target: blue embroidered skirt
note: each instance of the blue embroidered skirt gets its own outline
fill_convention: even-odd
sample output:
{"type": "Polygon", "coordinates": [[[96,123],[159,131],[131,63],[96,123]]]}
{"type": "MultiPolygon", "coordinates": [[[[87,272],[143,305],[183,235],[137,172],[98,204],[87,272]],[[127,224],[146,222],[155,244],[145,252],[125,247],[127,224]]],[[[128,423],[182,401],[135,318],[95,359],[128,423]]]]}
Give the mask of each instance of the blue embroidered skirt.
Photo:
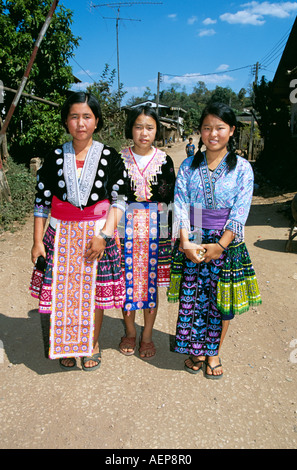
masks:
{"type": "MultiPolygon", "coordinates": [[[[175,352],[190,354],[197,356],[212,356],[217,355],[221,337],[222,325],[222,320],[230,320],[237,314],[247,311],[251,305],[257,305],[261,303],[261,299],[254,270],[244,241],[240,243],[232,242],[227,252],[223,253],[219,259],[205,263],[197,264],[190,261],[183,253],[178,250],[179,244],[179,239],[175,245],[172,258],[171,279],[168,295],[169,302],[179,302],[179,306],[175,342],[175,352]]],[[[203,229],[202,234],[203,243],[214,243],[219,240],[222,234],[221,230],[203,229]]]]}

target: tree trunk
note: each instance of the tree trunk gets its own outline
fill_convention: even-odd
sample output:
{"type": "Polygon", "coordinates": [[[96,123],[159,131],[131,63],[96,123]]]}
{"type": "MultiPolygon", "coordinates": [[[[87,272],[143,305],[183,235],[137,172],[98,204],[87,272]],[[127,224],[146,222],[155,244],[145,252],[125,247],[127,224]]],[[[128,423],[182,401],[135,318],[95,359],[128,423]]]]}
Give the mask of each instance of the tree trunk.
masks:
{"type": "MultiPolygon", "coordinates": [[[[7,143],[6,134],[0,145],[0,202],[4,197],[8,202],[12,202],[10,191],[10,190],[5,173],[4,165],[7,165],[8,155],[7,143]]],[[[0,129],[1,129],[3,122],[0,116],[0,129]]]]}

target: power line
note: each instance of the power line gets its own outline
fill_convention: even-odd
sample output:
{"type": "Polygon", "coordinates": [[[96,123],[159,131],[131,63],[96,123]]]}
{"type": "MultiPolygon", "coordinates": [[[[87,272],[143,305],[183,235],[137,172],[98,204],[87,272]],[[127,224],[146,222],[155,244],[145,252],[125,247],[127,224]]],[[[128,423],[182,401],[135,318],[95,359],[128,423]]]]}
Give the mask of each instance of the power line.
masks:
{"type": "Polygon", "coordinates": [[[284,44],[281,44],[278,48],[274,53],[272,56],[271,54],[269,58],[267,57],[266,61],[263,63],[262,61],[262,65],[266,67],[267,66],[268,66],[273,62],[282,54],[284,46],[284,44]]]}
{"type": "Polygon", "coordinates": [[[91,76],[74,58],[75,57],[70,58],[79,66],[84,73],[90,77],[93,82],[95,81],[91,76]]]}
{"type": "Polygon", "coordinates": [[[287,41],[289,35],[291,30],[291,27],[285,34],[273,47],[270,52],[267,53],[260,61],[262,64],[267,59],[273,54],[275,49],[281,44],[285,41],[287,41]]]}
{"type": "Polygon", "coordinates": [[[262,68],[266,70],[268,69],[266,68],[270,66],[268,65],[270,65],[277,59],[282,55],[283,51],[281,50],[280,52],[269,61],[269,63],[265,64],[260,68],[262,68]]]}
{"type": "Polygon", "coordinates": [[[266,68],[278,58],[282,53],[283,49],[287,42],[291,29],[289,29],[285,34],[275,45],[271,50],[271,51],[266,54],[260,62],[262,67],[260,68],[266,68]]]}
{"type": "Polygon", "coordinates": [[[107,3],[99,5],[94,5],[91,1],[90,7],[92,8],[103,7],[108,6],[106,7],[116,8],[119,6],[131,6],[135,4],[137,5],[144,4],[162,4],[162,2],[137,2],[134,1],[130,2],[123,2],[107,3]]]}
{"type": "MultiPolygon", "coordinates": [[[[233,72],[236,71],[244,69],[253,67],[255,65],[246,65],[248,66],[239,67],[239,68],[222,71],[209,73],[192,73],[187,75],[192,77],[196,76],[201,77],[205,76],[216,75],[233,72]]],[[[163,75],[180,78],[187,76],[185,75],[180,75],[174,74],[162,73],[162,75],[163,75]]]]}
{"type": "MultiPolygon", "coordinates": [[[[263,58],[263,59],[258,62],[258,69],[267,70],[267,67],[273,63],[282,53],[284,45],[287,43],[288,38],[290,34],[291,27],[281,38],[275,45],[263,58]]],[[[241,67],[237,68],[218,72],[205,73],[189,74],[187,76],[194,77],[196,76],[199,77],[218,75],[226,73],[236,72],[236,71],[248,68],[251,68],[252,71],[252,75],[255,75],[255,70],[252,69],[253,67],[255,69],[255,65],[248,65],[241,67]]],[[[162,81],[162,75],[167,75],[165,76],[172,77],[183,78],[187,75],[182,75],[162,73],[160,76],[160,81],[162,81]]]]}

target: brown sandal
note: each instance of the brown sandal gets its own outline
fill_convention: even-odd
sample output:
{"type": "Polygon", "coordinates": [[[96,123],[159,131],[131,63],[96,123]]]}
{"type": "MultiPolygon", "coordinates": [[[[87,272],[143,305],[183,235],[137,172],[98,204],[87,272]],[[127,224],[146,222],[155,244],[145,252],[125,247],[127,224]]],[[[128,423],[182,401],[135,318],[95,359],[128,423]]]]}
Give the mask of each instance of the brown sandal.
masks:
{"type": "Polygon", "coordinates": [[[129,337],[123,336],[119,345],[119,349],[122,354],[126,356],[130,356],[134,354],[135,353],[136,345],[136,337],[129,337]],[[124,351],[124,349],[133,349],[133,351],[124,351]]]}
{"type": "Polygon", "coordinates": [[[140,341],[139,354],[146,353],[147,351],[151,351],[153,354],[149,356],[140,356],[141,359],[148,360],[154,357],[156,353],[156,349],[154,343],[152,342],[148,342],[140,341]]]}

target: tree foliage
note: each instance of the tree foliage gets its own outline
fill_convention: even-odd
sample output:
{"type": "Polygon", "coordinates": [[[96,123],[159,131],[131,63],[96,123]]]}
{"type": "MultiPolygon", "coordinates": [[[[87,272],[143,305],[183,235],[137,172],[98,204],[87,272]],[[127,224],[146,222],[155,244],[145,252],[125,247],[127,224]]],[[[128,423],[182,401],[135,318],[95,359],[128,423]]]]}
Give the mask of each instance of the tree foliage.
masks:
{"type": "Polygon", "coordinates": [[[146,87],[144,92],[142,96],[139,97],[135,96],[131,96],[127,101],[126,105],[129,106],[135,105],[139,103],[144,102],[148,100],[154,99],[154,96],[150,88],[148,87],[146,87]]]}
{"type": "MultiPolygon", "coordinates": [[[[6,1],[0,0],[0,78],[4,86],[14,89],[18,88],[31,56],[36,41],[52,4],[52,0],[24,0],[6,1]]],[[[74,37],[71,31],[72,17],[72,12],[59,3],[52,20],[40,45],[25,88],[25,92],[59,104],[65,100],[67,92],[73,80],[72,70],[67,61],[73,56],[73,51],[78,45],[80,38],[74,37]]],[[[8,138],[10,154],[18,161],[28,163],[31,157],[43,156],[48,146],[58,143],[63,133],[60,121],[59,109],[45,104],[22,97],[19,102],[8,127],[8,138]]],[[[1,111],[4,116],[7,112],[15,95],[6,92],[1,111]]]]}
{"type": "Polygon", "coordinates": [[[296,188],[297,173],[296,160],[296,142],[292,138],[289,125],[290,119],[290,109],[289,104],[278,98],[273,89],[273,83],[267,81],[263,76],[259,84],[254,87],[254,105],[257,115],[257,120],[261,135],[264,139],[265,145],[257,161],[257,169],[268,179],[278,186],[285,188],[296,188]]]}
{"type": "Polygon", "coordinates": [[[260,117],[258,120],[260,131],[262,136],[266,141],[270,139],[282,139],[285,137],[289,138],[290,132],[288,124],[290,119],[289,112],[289,105],[280,100],[278,100],[276,95],[273,90],[273,86],[272,82],[268,82],[263,75],[259,84],[254,86],[254,107],[260,117]]]}
{"type": "MultiPolygon", "coordinates": [[[[173,83],[167,88],[161,91],[159,95],[159,100],[160,104],[172,107],[179,107],[187,111],[184,122],[185,133],[189,134],[198,128],[200,117],[203,109],[209,101],[221,101],[231,106],[236,111],[241,112],[244,106],[248,106],[250,103],[250,98],[245,96],[247,93],[245,89],[241,89],[237,95],[230,87],[222,87],[218,86],[213,90],[209,90],[203,81],[199,81],[193,88],[192,93],[187,93],[185,87],[181,87],[180,83],[173,83]]],[[[153,95],[150,89],[147,87],[142,97],[133,96],[128,100],[127,105],[134,105],[149,99],[156,100],[156,94],[153,95]]]]}
{"type": "Polygon", "coordinates": [[[100,104],[104,122],[104,126],[100,133],[100,139],[105,143],[114,147],[118,150],[120,149],[125,139],[124,136],[125,114],[119,104],[121,103],[126,92],[122,91],[122,83],[119,90],[113,91],[113,89],[116,73],[115,69],[111,70],[109,65],[106,64],[99,81],[87,87],[87,91],[93,94],[98,100],[100,104]]]}

